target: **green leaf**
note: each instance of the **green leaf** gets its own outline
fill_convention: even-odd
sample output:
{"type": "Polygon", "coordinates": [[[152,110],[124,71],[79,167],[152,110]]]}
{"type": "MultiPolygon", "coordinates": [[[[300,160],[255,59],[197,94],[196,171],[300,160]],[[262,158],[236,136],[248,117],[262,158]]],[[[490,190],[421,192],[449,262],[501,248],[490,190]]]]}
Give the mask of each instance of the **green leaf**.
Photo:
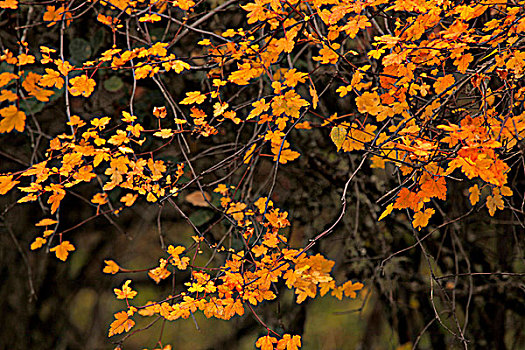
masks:
{"type": "Polygon", "coordinates": [[[115,92],[119,90],[123,87],[123,82],[121,78],[117,76],[113,76],[104,81],[103,85],[106,90],[110,92],[115,92]]]}
{"type": "Polygon", "coordinates": [[[200,226],[208,222],[212,219],[214,215],[212,211],[208,210],[198,210],[191,214],[189,218],[192,223],[196,226],[200,226]]]}
{"type": "Polygon", "coordinates": [[[86,60],[90,57],[92,53],[92,49],[89,42],[81,38],[75,38],[70,42],[69,46],[69,50],[72,57],[78,64],[86,60]]]}

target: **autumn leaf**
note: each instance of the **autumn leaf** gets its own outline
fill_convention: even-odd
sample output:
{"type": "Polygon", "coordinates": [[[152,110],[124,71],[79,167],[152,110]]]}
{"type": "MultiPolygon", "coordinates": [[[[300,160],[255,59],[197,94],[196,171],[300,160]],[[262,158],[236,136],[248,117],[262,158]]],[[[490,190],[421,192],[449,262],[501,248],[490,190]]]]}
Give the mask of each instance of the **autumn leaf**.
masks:
{"type": "Polygon", "coordinates": [[[396,209],[413,208],[411,209],[417,208],[419,202],[419,198],[416,193],[411,191],[407,188],[403,187],[398,194],[398,196],[394,204],[393,208],[396,209]]]}
{"type": "Polygon", "coordinates": [[[373,115],[377,115],[380,111],[379,107],[380,101],[379,96],[376,91],[371,93],[369,92],[364,92],[362,95],[357,97],[355,101],[356,101],[357,106],[360,113],[369,113],[373,115]]]}
{"type": "Polygon", "coordinates": [[[347,129],[343,127],[333,127],[330,133],[330,137],[336,146],[338,151],[339,151],[342,145],[346,138],[347,133],[347,129]]]}
{"type": "Polygon", "coordinates": [[[0,1],[0,8],[9,9],[17,9],[18,5],[18,1],[16,0],[2,0],[4,1],[0,1]]]}
{"type": "Polygon", "coordinates": [[[75,247],[68,241],[64,241],[57,246],[56,246],[50,249],[51,252],[55,252],[57,258],[63,261],[66,261],[70,251],[74,251],[75,247]]]}
{"type": "Polygon", "coordinates": [[[209,206],[208,202],[211,201],[211,195],[206,192],[196,191],[195,191],[191,193],[187,195],[186,194],[185,200],[191,204],[195,206],[203,207],[207,207],[209,206]]]}
{"type": "Polygon", "coordinates": [[[62,188],[57,188],[50,196],[48,199],[47,203],[52,205],[51,206],[51,214],[54,214],[58,208],[62,200],[65,196],[65,192],[62,188]]]}
{"type": "Polygon", "coordinates": [[[2,72],[4,73],[0,73],[0,87],[2,87],[10,83],[10,81],[14,79],[18,79],[18,75],[8,72],[2,72]]]}
{"type": "Polygon", "coordinates": [[[479,200],[480,195],[480,191],[477,184],[476,184],[469,188],[469,192],[470,194],[469,199],[471,203],[471,205],[475,205],[479,200]]]}
{"type": "Polygon", "coordinates": [[[504,203],[503,198],[500,194],[496,194],[492,196],[487,196],[486,201],[486,205],[489,210],[489,214],[492,216],[494,215],[496,210],[498,209],[503,210],[504,208],[504,203]]]}
{"type": "Polygon", "coordinates": [[[62,88],[64,84],[64,80],[61,76],[60,73],[52,69],[47,68],[45,69],[46,73],[40,79],[38,83],[42,86],[46,87],[50,87],[54,86],[58,89],[62,88]]]}
{"type": "Polygon", "coordinates": [[[200,104],[205,101],[206,96],[202,94],[198,91],[195,91],[191,92],[186,92],[186,95],[187,97],[183,99],[180,103],[183,104],[200,104]]]}
{"type": "Polygon", "coordinates": [[[392,212],[394,205],[394,203],[390,203],[383,212],[380,216],[378,220],[379,221],[386,217],[387,216],[392,212]]]}
{"type": "Polygon", "coordinates": [[[129,193],[122,197],[121,196],[120,202],[124,203],[124,205],[129,207],[133,205],[136,200],[138,196],[137,194],[133,194],[129,193]]]}
{"type": "Polygon", "coordinates": [[[57,23],[56,22],[60,21],[64,18],[68,20],[67,25],[69,26],[72,16],[70,12],[65,10],[66,9],[62,6],[57,9],[53,6],[46,6],[46,11],[43,16],[43,20],[48,22],[52,22],[47,25],[48,27],[52,26],[57,23]]]}
{"type": "Polygon", "coordinates": [[[342,285],[342,288],[344,295],[353,299],[357,297],[357,295],[356,291],[357,291],[361,290],[364,286],[361,282],[352,283],[350,280],[342,285]]]}
{"type": "Polygon", "coordinates": [[[47,218],[45,218],[41,220],[34,226],[40,227],[38,226],[47,226],[52,225],[58,223],[58,221],[53,219],[47,218]]]}
{"type": "Polygon", "coordinates": [[[6,101],[6,100],[10,102],[16,101],[18,98],[17,94],[16,94],[10,90],[0,90],[0,102],[6,101]]]}
{"type": "Polygon", "coordinates": [[[188,70],[192,67],[189,64],[183,61],[179,60],[174,60],[176,61],[170,62],[169,67],[177,73],[181,73],[184,70],[188,70]]]}
{"type": "Polygon", "coordinates": [[[292,336],[289,334],[284,334],[282,338],[278,342],[276,350],[298,350],[301,346],[301,336],[297,335],[292,336]]]}
{"type": "Polygon", "coordinates": [[[454,64],[458,67],[458,71],[464,74],[466,72],[469,65],[473,60],[473,55],[469,53],[465,54],[463,54],[454,61],[454,64]]]}
{"type": "Polygon", "coordinates": [[[129,284],[133,281],[129,280],[126,280],[121,289],[115,288],[114,287],[114,292],[116,295],[117,299],[133,299],[137,294],[137,292],[132,290],[129,286],[129,284]]]}
{"type": "Polygon", "coordinates": [[[436,197],[442,200],[446,200],[447,189],[445,177],[439,177],[436,179],[430,178],[425,181],[421,186],[421,196],[432,198],[430,197],[436,197]]]}
{"type": "Polygon", "coordinates": [[[268,335],[269,336],[265,336],[258,339],[255,345],[256,345],[256,347],[261,349],[262,350],[274,350],[274,348],[273,344],[274,344],[278,343],[277,339],[268,335]]]}
{"type": "Polygon", "coordinates": [[[96,193],[91,200],[91,203],[99,205],[103,205],[107,203],[107,197],[108,197],[106,193],[96,193]]]}
{"type": "Polygon", "coordinates": [[[270,108],[270,104],[266,102],[264,98],[262,99],[257,101],[251,104],[254,108],[249,114],[247,118],[247,120],[251,119],[260,115],[265,112],[270,108]]]}
{"type": "Polygon", "coordinates": [[[104,263],[107,265],[103,267],[103,272],[109,274],[116,274],[118,271],[119,273],[120,268],[118,264],[112,260],[104,260],[104,263]]]}
{"type": "Polygon", "coordinates": [[[161,129],[161,130],[154,133],[153,135],[157,137],[160,137],[164,139],[169,138],[174,135],[174,133],[172,129],[168,128],[166,129],[161,129]]]}
{"type": "Polygon", "coordinates": [[[115,335],[120,334],[124,332],[128,332],[135,324],[135,322],[131,319],[129,317],[126,311],[117,312],[114,316],[116,320],[111,323],[109,331],[108,337],[111,337],[115,335]]]}
{"type": "Polygon", "coordinates": [[[146,14],[139,18],[139,22],[146,22],[153,23],[161,20],[161,17],[156,14],[146,14]]]}
{"type": "Polygon", "coordinates": [[[10,132],[14,129],[20,132],[24,131],[25,126],[26,114],[22,111],[18,109],[15,105],[10,105],[10,106],[0,109],[0,115],[4,118],[0,122],[0,133],[10,132]]]}
{"type": "Polygon", "coordinates": [[[4,195],[8,192],[16,185],[20,182],[18,181],[14,181],[13,179],[13,175],[7,175],[1,176],[0,174],[0,195],[4,195]]]}
{"type": "Polygon", "coordinates": [[[85,97],[89,97],[94,90],[96,84],[94,80],[90,78],[86,75],[81,75],[71,79],[70,82],[71,86],[69,88],[69,92],[74,96],[79,96],[81,95],[85,97]]]}
{"type": "Polygon", "coordinates": [[[426,227],[428,224],[429,219],[435,212],[435,210],[431,208],[427,208],[424,212],[419,211],[414,214],[414,219],[412,223],[414,227],[414,228],[418,228],[419,231],[421,227],[426,227]]]}
{"type": "Polygon", "coordinates": [[[35,57],[31,55],[28,55],[24,53],[22,53],[17,57],[18,61],[17,65],[21,66],[24,65],[35,63],[35,57]]]}
{"type": "Polygon", "coordinates": [[[31,244],[30,248],[31,250],[35,250],[43,246],[47,241],[45,238],[37,237],[33,243],[31,244]]]}
{"type": "Polygon", "coordinates": [[[275,148],[271,151],[275,154],[273,160],[276,161],[279,159],[279,163],[284,164],[285,164],[289,161],[292,161],[296,159],[300,156],[300,153],[287,148],[286,149],[282,149],[280,155],[278,154],[279,150],[275,148]],[[273,152],[274,150],[276,150],[276,152],[273,152]]]}
{"type": "Polygon", "coordinates": [[[449,74],[443,77],[438,78],[434,84],[433,85],[434,88],[437,94],[439,94],[446,90],[448,88],[455,83],[455,79],[454,76],[449,74]]]}
{"type": "Polygon", "coordinates": [[[243,158],[243,162],[244,164],[248,164],[250,161],[254,153],[255,149],[257,145],[255,144],[253,144],[248,150],[244,156],[243,158]]]}

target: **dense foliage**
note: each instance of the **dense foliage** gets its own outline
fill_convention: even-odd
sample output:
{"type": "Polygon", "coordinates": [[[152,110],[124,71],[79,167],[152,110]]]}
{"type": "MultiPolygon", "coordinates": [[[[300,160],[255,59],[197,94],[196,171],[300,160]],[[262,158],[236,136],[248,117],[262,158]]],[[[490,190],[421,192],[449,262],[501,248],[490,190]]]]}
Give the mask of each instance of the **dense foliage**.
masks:
{"type": "MultiPolygon", "coordinates": [[[[60,262],[83,256],[75,265],[84,272],[71,277],[80,287],[102,272],[124,277],[113,284],[114,297],[121,301],[106,334],[120,347],[159,323],[192,318],[198,329],[197,313],[223,320],[249,316],[263,329],[254,344],[260,349],[297,349],[309,342],[303,335],[307,300],[330,295],[338,299],[361,297],[358,310],[371,318],[384,307],[388,312],[385,320],[396,333],[394,344],[416,348],[487,346],[515,348],[525,343],[516,323],[524,321],[523,274],[525,91],[525,1],[375,0],[360,1],[318,0],[193,1],[189,0],[26,1],[4,0],[0,2],[1,39],[0,74],[0,193],[3,197],[2,224],[22,266],[6,280],[28,280],[26,297],[37,298],[51,292],[66,276],[59,276],[60,262]],[[183,234],[167,234],[166,225],[187,222],[183,234]],[[124,252],[132,240],[144,249],[143,253],[124,252]],[[147,296],[141,298],[141,286],[158,284],[147,296]],[[292,290],[296,305],[285,302],[286,290],[292,290]],[[266,310],[278,303],[278,317],[266,310]],[[47,261],[49,254],[60,260],[47,261]]],[[[41,333],[39,340],[4,339],[10,345],[58,344],[41,333]]],[[[45,320],[44,303],[14,313],[45,320]]],[[[373,346],[371,335],[383,325],[368,325],[361,346],[373,346]]],[[[170,341],[161,331],[154,346],[168,350],[170,341]]],[[[251,324],[244,325],[223,346],[234,343],[251,324]]],[[[57,289],[57,295],[67,298],[68,289],[57,289]]],[[[59,309],[61,300],[47,303],[59,309]]],[[[26,302],[15,298],[14,305],[26,302]]]]}

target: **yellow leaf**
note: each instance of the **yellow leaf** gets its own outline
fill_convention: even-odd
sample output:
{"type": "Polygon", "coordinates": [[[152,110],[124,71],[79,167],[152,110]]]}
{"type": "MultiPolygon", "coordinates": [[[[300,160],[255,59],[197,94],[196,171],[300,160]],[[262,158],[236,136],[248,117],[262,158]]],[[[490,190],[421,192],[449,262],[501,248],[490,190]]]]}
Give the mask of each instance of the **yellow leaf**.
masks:
{"type": "Polygon", "coordinates": [[[192,92],[186,92],[186,95],[187,97],[183,99],[180,103],[183,104],[195,104],[193,103],[199,104],[203,103],[206,98],[206,96],[202,94],[198,91],[194,91],[192,92]]]}
{"type": "Polygon", "coordinates": [[[378,221],[382,220],[384,218],[389,215],[392,211],[393,209],[394,203],[390,203],[386,208],[379,218],[378,221]]]}
{"type": "Polygon", "coordinates": [[[435,210],[431,208],[427,208],[424,212],[419,211],[414,214],[414,218],[413,223],[414,228],[418,228],[419,231],[421,227],[426,227],[428,224],[429,219],[435,212],[435,210]]]}
{"type": "Polygon", "coordinates": [[[248,164],[250,161],[253,155],[254,151],[256,147],[256,144],[253,144],[250,148],[246,153],[243,159],[244,164],[248,164]]]}
{"type": "Polygon", "coordinates": [[[468,189],[470,194],[469,199],[472,205],[475,205],[479,200],[480,195],[480,191],[477,184],[476,184],[468,189]]]}
{"type": "Polygon", "coordinates": [[[47,226],[52,225],[57,223],[58,221],[48,218],[44,218],[46,219],[43,219],[36,224],[34,225],[37,226],[47,226]]]}
{"type": "Polygon", "coordinates": [[[133,299],[137,294],[137,292],[132,290],[129,286],[131,282],[131,280],[126,280],[121,289],[114,288],[114,292],[116,295],[118,300],[119,299],[133,299]]]}
{"type": "Polygon", "coordinates": [[[346,128],[342,127],[333,127],[330,133],[331,140],[333,141],[336,146],[338,151],[340,150],[342,145],[346,138],[347,131],[346,128]]]}

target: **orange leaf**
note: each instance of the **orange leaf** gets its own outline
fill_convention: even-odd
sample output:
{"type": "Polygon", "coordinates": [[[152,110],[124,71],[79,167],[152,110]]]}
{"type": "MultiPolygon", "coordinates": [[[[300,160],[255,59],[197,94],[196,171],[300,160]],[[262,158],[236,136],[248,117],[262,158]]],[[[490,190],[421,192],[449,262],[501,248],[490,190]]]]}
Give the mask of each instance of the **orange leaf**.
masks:
{"type": "Polygon", "coordinates": [[[128,314],[124,311],[123,311],[116,313],[114,316],[116,320],[111,323],[109,332],[108,337],[124,332],[128,332],[135,324],[135,322],[131,319],[129,319],[128,314]]]}
{"type": "Polygon", "coordinates": [[[72,78],[70,81],[71,86],[69,88],[69,92],[74,96],[79,96],[81,95],[85,97],[89,97],[94,90],[96,84],[94,80],[89,78],[86,74],[72,78]]]}
{"type": "Polygon", "coordinates": [[[137,294],[137,292],[132,290],[129,286],[132,280],[128,280],[123,284],[122,289],[120,289],[114,288],[114,292],[116,295],[118,300],[119,299],[133,299],[137,294]]]}
{"type": "Polygon", "coordinates": [[[419,211],[414,214],[414,218],[413,223],[414,228],[418,228],[418,230],[423,227],[427,227],[429,219],[435,212],[435,210],[431,208],[427,208],[424,212],[419,211]]]}
{"type": "Polygon", "coordinates": [[[26,114],[18,109],[15,105],[10,105],[10,106],[0,109],[0,115],[4,118],[0,122],[0,133],[10,132],[14,129],[20,132],[24,131],[25,126],[26,114]]]}
{"type": "Polygon", "coordinates": [[[292,336],[289,334],[285,334],[282,339],[279,340],[277,346],[277,350],[299,350],[297,349],[301,347],[301,336],[297,335],[292,336]]]}
{"type": "Polygon", "coordinates": [[[120,199],[120,203],[121,202],[125,204],[125,206],[132,206],[136,200],[138,196],[137,194],[134,195],[130,193],[128,193],[120,199]]]}
{"type": "Polygon", "coordinates": [[[436,82],[433,85],[437,94],[439,94],[446,90],[448,88],[455,83],[455,79],[454,76],[449,74],[443,77],[438,78],[436,82]]]}
{"type": "Polygon", "coordinates": [[[480,191],[477,184],[476,184],[468,189],[470,194],[469,199],[472,205],[475,205],[479,200],[480,195],[480,191]]]}
{"type": "Polygon", "coordinates": [[[112,260],[105,260],[103,261],[107,264],[106,265],[103,269],[103,272],[109,274],[117,274],[115,273],[119,272],[120,268],[118,264],[112,260]]]}
{"type": "Polygon", "coordinates": [[[10,175],[6,176],[0,176],[0,195],[4,195],[12,189],[15,185],[19,183],[19,181],[13,181],[13,175],[10,175]]]}
{"type": "Polygon", "coordinates": [[[52,225],[57,223],[58,221],[48,218],[44,218],[46,219],[43,219],[36,224],[34,225],[37,226],[47,226],[52,225]]]}
{"type": "Polygon", "coordinates": [[[356,298],[357,294],[356,291],[357,291],[361,290],[364,286],[363,284],[359,282],[353,284],[351,283],[353,282],[349,281],[345,283],[344,283],[342,287],[345,296],[352,298],[356,298]]]}
{"type": "Polygon", "coordinates": [[[203,103],[206,98],[206,96],[202,94],[198,91],[194,91],[192,92],[186,92],[186,95],[187,97],[183,99],[180,103],[183,104],[195,104],[193,103],[199,104],[203,103]]]}
{"type": "Polygon", "coordinates": [[[4,1],[0,1],[0,8],[13,9],[17,9],[18,5],[18,1],[16,0],[2,0],[4,1]]]}
{"type": "Polygon", "coordinates": [[[45,238],[37,237],[34,242],[30,245],[31,250],[35,250],[41,247],[42,247],[42,245],[46,243],[46,239],[45,238]]]}
{"type": "Polygon", "coordinates": [[[277,339],[268,335],[258,339],[255,345],[262,350],[274,350],[274,348],[273,344],[276,343],[277,343],[277,339]]]}
{"type": "Polygon", "coordinates": [[[486,205],[489,210],[489,213],[492,217],[497,209],[503,210],[504,208],[504,204],[502,196],[500,194],[496,194],[493,196],[487,196],[486,205]]]}
{"type": "Polygon", "coordinates": [[[414,208],[418,206],[419,198],[416,193],[411,191],[407,188],[403,187],[400,191],[396,200],[393,207],[395,209],[414,208]]]}
{"type": "Polygon", "coordinates": [[[65,261],[69,255],[69,251],[74,251],[75,247],[68,241],[64,241],[57,246],[56,246],[50,249],[50,251],[55,252],[57,258],[63,261],[65,261]]]}

